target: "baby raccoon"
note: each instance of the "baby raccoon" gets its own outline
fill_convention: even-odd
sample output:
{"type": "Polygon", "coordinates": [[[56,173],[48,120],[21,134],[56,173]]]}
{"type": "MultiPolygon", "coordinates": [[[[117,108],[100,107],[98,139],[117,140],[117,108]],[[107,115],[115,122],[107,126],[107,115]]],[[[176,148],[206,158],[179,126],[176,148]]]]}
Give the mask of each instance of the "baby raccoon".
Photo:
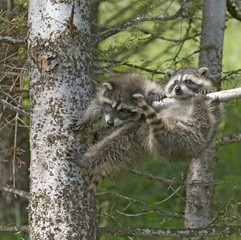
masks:
{"type": "MultiPolygon", "coordinates": [[[[125,81],[130,82],[133,76],[137,79],[143,79],[140,75],[126,75],[122,81],[113,82],[104,87],[108,89],[103,91],[95,101],[105,111],[107,125],[110,119],[114,123],[119,123],[118,114],[113,117],[104,109],[106,105],[117,113],[121,108],[117,106],[123,106],[130,111],[129,115],[124,119],[125,123],[113,129],[113,131],[99,142],[91,147],[83,156],[77,158],[76,161],[80,166],[85,168],[93,175],[89,189],[95,191],[100,182],[105,178],[121,171],[128,170],[143,161],[149,153],[170,160],[188,160],[199,155],[203,149],[207,147],[215,134],[219,120],[219,108],[217,103],[208,99],[205,94],[216,90],[208,79],[208,68],[202,68],[198,69],[190,68],[183,68],[177,71],[168,70],[166,74],[169,79],[165,92],[167,97],[174,98],[176,102],[174,105],[161,109],[157,112],[147,103],[148,99],[148,94],[152,94],[162,96],[158,86],[158,91],[144,85],[146,87],[133,88],[132,84],[124,84],[125,81]],[[146,122],[141,116],[141,112],[145,114],[146,122]],[[115,89],[116,83],[119,87],[115,89]]],[[[83,116],[82,120],[80,119],[79,124],[86,122],[86,118],[91,119],[91,113],[90,109],[95,109],[92,105],[83,116]]],[[[151,85],[155,84],[147,80],[143,81],[135,80],[141,87],[144,81],[151,85]]]]}
{"type": "Polygon", "coordinates": [[[189,68],[183,68],[177,71],[168,70],[166,74],[169,79],[165,89],[167,97],[176,99],[175,104],[174,104],[166,109],[161,110],[157,113],[153,108],[146,103],[143,96],[140,94],[134,94],[133,97],[137,99],[138,106],[141,107],[146,118],[146,122],[148,126],[146,134],[148,149],[151,153],[165,158],[169,160],[186,160],[199,156],[202,150],[208,146],[215,135],[220,118],[219,104],[205,96],[209,92],[217,91],[216,90],[212,83],[208,79],[208,69],[204,67],[199,69],[189,68]]]}
{"type": "Polygon", "coordinates": [[[136,73],[129,73],[131,74],[126,74],[116,80],[104,83],[103,87],[87,108],[82,117],[76,122],[77,129],[83,127],[87,124],[98,120],[99,116],[104,113],[105,121],[107,125],[112,126],[102,140],[90,147],[89,151],[82,156],[77,157],[76,162],[82,167],[86,168],[93,176],[91,183],[90,190],[95,191],[96,188],[101,181],[108,176],[112,175],[116,172],[133,167],[139,162],[145,159],[147,152],[146,150],[139,141],[140,137],[139,131],[141,124],[144,120],[142,116],[142,110],[136,105],[136,101],[132,96],[138,93],[142,95],[150,105],[156,99],[160,100],[162,97],[162,91],[159,85],[151,81],[136,73]]]}
{"type": "Polygon", "coordinates": [[[155,97],[161,96],[161,90],[160,86],[153,82],[136,73],[130,73],[124,75],[118,79],[113,81],[103,83],[103,87],[94,99],[93,99],[81,118],[76,122],[77,128],[81,128],[85,125],[94,121],[104,112],[105,121],[107,125],[112,126],[118,126],[122,124],[127,121],[138,120],[141,116],[141,112],[140,108],[136,106],[134,99],[132,97],[133,94],[138,93],[142,94],[148,103],[151,104],[155,97]]]}

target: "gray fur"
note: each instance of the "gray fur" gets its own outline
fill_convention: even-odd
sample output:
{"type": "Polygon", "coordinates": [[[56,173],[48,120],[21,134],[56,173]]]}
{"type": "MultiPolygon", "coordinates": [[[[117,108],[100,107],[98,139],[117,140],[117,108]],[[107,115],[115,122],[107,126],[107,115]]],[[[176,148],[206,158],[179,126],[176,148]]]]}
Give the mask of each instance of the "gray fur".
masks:
{"type": "MultiPolygon", "coordinates": [[[[157,95],[161,95],[161,89],[148,80],[144,79],[139,75],[127,75],[110,84],[113,88],[112,92],[107,94],[102,91],[94,101],[101,102],[107,97],[110,101],[119,99],[132,108],[136,108],[137,104],[142,110],[146,118],[146,122],[139,114],[135,120],[131,119],[118,127],[113,127],[113,131],[96,144],[91,147],[83,156],[77,159],[77,163],[82,167],[86,168],[93,176],[91,181],[90,190],[95,191],[98,185],[103,179],[116,173],[132,168],[143,161],[148,154],[153,154],[159,157],[163,157],[169,160],[188,160],[201,154],[202,150],[208,146],[215,135],[220,117],[220,113],[218,104],[210,100],[204,95],[191,91],[195,88],[190,88],[190,82],[189,86],[182,77],[187,75],[194,83],[198,82],[198,91],[202,93],[214,89],[210,81],[205,77],[207,72],[206,69],[199,70],[191,68],[187,68],[176,71],[169,71],[168,75],[170,78],[166,88],[168,95],[176,100],[176,104],[165,109],[161,109],[158,113],[153,110],[151,106],[146,103],[147,97],[153,93],[157,95]],[[180,79],[179,88],[183,91],[184,97],[178,95],[173,84],[173,79],[180,79]],[[133,78],[138,85],[133,87],[133,78]],[[172,85],[172,90],[169,89],[172,85]]],[[[88,115],[91,115],[90,111],[97,112],[101,110],[93,110],[92,107],[87,109],[88,115]]],[[[101,107],[101,103],[97,107],[101,107]]]]}

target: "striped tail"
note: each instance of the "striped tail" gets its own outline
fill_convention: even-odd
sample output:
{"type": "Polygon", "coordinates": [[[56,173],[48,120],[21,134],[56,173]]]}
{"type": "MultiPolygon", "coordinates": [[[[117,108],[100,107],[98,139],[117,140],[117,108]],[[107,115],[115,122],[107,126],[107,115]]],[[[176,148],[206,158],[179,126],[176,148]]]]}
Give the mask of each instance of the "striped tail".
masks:
{"type": "Polygon", "coordinates": [[[144,97],[142,94],[134,94],[132,97],[136,99],[139,107],[142,108],[144,114],[146,118],[146,120],[148,124],[154,127],[155,126],[157,127],[162,125],[162,121],[161,117],[157,114],[155,110],[145,102],[144,97]]]}

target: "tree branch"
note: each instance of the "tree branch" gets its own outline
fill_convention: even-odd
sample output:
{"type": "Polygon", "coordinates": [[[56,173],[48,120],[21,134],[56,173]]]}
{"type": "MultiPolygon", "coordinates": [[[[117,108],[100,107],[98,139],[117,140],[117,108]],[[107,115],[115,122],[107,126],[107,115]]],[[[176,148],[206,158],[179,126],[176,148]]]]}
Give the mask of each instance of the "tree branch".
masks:
{"type": "Polygon", "coordinates": [[[240,15],[236,9],[235,4],[233,3],[229,0],[227,0],[227,9],[229,13],[230,13],[232,17],[239,21],[241,21],[241,13],[240,15]]]}
{"type": "Polygon", "coordinates": [[[8,185],[4,185],[6,186],[0,186],[0,190],[8,192],[19,195],[19,196],[24,198],[29,199],[29,193],[25,191],[17,189],[14,188],[8,185]]]}
{"type": "Polygon", "coordinates": [[[20,114],[21,115],[28,117],[29,117],[29,113],[23,110],[22,110],[15,106],[9,103],[5,100],[1,98],[0,99],[0,103],[1,103],[11,110],[12,110],[20,114]]]}
{"type": "Polygon", "coordinates": [[[0,36],[0,42],[4,42],[10,44],[26,45],[27,43],[26,39],[19,38],[15,38],[6,36],[0,36]]]}
{"type": "MultiPolygon", "coordinates": [[[[208,97],[213,100],[217,100],[221,102],[227,102],[232,100],[236,100],[241,98],[241,88],[237,88],[235,89],[227,90],[211,93],[207,94],[208,97]]],[[[176,100],[177,99],[170,98],[166,98],[158,102],[154,102],[153,104],[153,108],[156,110],[167,107],[168,105],[175,104],[176,100]]]]}
{"type": "Polygon", "coordinates": [[[94,44],[96,44],[113,35],[123,30],[132,25],[140,22],[149,21],[156,21],[154,20],[163,21],[167,21],[176,19],[181,16],[185,9],[183,6],[173,15],[171,16],[162,16],[144,17],[138,17],[123,24],[115,28],[96,37],[94,44]]]}
{"type": "Polygon", "coordinates": [[[237,142],[241,141],[241,133],[232,133],[234,134],[230,134],[222,137],[220,141],[218,143],[219,146],[221,146],[237,142]]]}
{"type": "Polygon", "coordinates": [[[155,236],[156,237],[178,237],[178,239],[186,237],[191,237],[210,236],[221,235],[219,234],[226,235],[230,235],[236,233],[241,233],[241,227],[240,225],[238,226],[216,226],[207,228],[189,229],[166,229],[144,228],[122,227],[113,227],[99,228],[100,237],[101,236],[132,236],[151,237],[155,236]]]}
{"type": "Polygon", "coordinates": [[[135,170],[131,170],[131,172],[142,177],[143,177],[153,180],[164,183],[165,184],[172,186],[175,185],[185,185],[185,184],[180,182],[175,179],[170,180],[170,179],[163,178],[149,174],[144,174],[146,173],[139,172],[135,170]]]}
{"type": "Polygon", "coordinates": [[[120,198],[122,198],[134,203],[136,203],[144,206],[151,210],[152,210],[161,215],[173,217],[182,218],[182,216],[177,213],[170,212],[166,212],[162,211],[155,207],[154,207],[151,205],[143,201],[131,198],[120,194],[109,191],[104,192],[107,193],[109,193],[120,198]]]}
{"type": "Polygon", "coordinates": [[[29,226],[25,225],[27,226],[0,226],[0,231],[5,232],[28,232],[29,230],[29,226]]]}

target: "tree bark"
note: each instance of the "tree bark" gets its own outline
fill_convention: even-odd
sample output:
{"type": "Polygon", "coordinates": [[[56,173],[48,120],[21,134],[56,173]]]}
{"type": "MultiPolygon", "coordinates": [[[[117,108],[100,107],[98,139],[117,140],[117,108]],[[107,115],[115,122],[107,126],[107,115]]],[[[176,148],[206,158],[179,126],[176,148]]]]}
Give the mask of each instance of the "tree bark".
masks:
{"type": "Polygon", "coordinates": [[[204,67],[202,66],[208,67],[211,73],[212,78],[215,84],[218,89],[220,88],[220,84],[221,78],[220,79],[222,68],[222,60],[223,44],[225,25],[226,1],[227,0],[204,0],[203,11],[202,31],[201,38],[200,50],[199,61],[199,67],[204,67]]]}
{"type": "MultiPolygon", "coordinates": [[[[211,145],[209,150],[208,148],[198,159],[193,159],[190,164],[187,180],[186,207],[185,212],[185,228],[204,228],[210,223],[211,215],[211,206],[214,190],[213,184],[208,184],[214,181],[215,155],[215,149],[211,145]]],[[[201,41],[201,50],[199,58],[199,67],[207,66],[212,74],[212,78],[216,86],[219,88],[222,63],[223,35],[224,37],[226,1],[224,0],[204,0],[203,13],[203,19],[201,41]]]]}
{"type": "Polygon", "coordinates": [[[90,42],[89,5],[88,0],[64,1],[52,1],[48,0],[44,2],[37,0],[29,0],[29,36],[28,43],[31,109],[30,114],[30,141],[31,155],[30,178],[29,223],[30,239],[70,239],[97,240],[96,210],[93,197],[87,198],[86,190],[88,185],[89,177],[83,174],[75,164],[66,160],[66,152],[69,147],[85,149],[84,141],[81,137],[80,142],[76,142],[76,137],[69,127],[72,116],[79,116],[91,92],[91,66],[92,54],[90,42]]]}

